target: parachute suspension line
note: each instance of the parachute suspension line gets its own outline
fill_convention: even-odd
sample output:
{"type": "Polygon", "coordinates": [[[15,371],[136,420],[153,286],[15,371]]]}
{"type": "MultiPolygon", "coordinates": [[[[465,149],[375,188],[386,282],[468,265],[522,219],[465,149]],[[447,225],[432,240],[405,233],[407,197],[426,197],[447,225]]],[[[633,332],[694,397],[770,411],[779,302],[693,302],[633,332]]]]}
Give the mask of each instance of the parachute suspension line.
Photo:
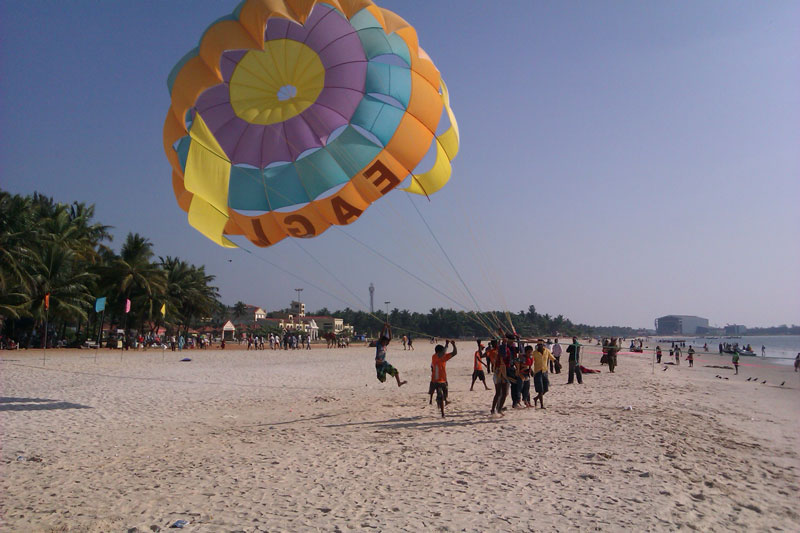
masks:
{"type": "MultiPolygon", "coordinates": [[[[492,280],[484,268],[482,263],[478,260],[478,265],[485,280],[490,287],[495,293],[499,294],[502,301],[502,305],[504,314],[511,330],[516,331],[510,317],[508,310],[508,304],[503,292],[492,280]]],[[[469,231],[476,249],[479,247],[478,240],[472,227],[472,224],[468,217],[464,216],[465,224],[469,231]]],[[[488,314],[491,318],[497,328],[503,329],[502,321],[497,317],[494,311],[490,311],[488,314]]]]}
{"type": "Polygon", "coordinates": [[[290,239],[295,244],[330,276],[336,281],[349,293],[354,297],[361,307],[367,308],[366,302],[363,300],[321,262],[310,252],[306,248],[301,245],[297,239],[290,239]]]}
{"type": "MultiPolygon", "coordinates": [[[[500,295],[504,309],[508,308],[507,302],[503,293],[499,286],[496,284],[488,273],[483,262],[484,256],[480,254],[480,258],[477,262],[482,275],[487,284],[493,292],[500,295]]],[[[480,247],[469,217],[463,216],[465,220],[465,224],[475,245],[476,249],[480,247]]],[[[487,313],[497,328],[502,328],[502,323],[493,310],[487,313]]]]}
{"type": "Polygon", "coordinates": [[[352,235],[341,228],[337,226],[337,229],[352,240],[381,258],[400,270],[418,281],[437,293],[463,309],[467,309],[464,305],[457,301],[422,279],[410,271],[398,264],[352,235]]]}
{"type": "MultiPolygon", "coordinates": [[[[388,315],[385,320],[384,320],[368,310],[367,303],[357,295],[343,282],[312,254],[301,245],[296,239],[292,239],[293,242],[330,276],[335,280],[348,292],[355,298],[367,315],[381,323],[386,322],[388,323],[388,315]]],[[[430,336],[422,332],[415,331],[408,328],[396,327],[396,329],[413,333],[421,337],[430,336]]]]}
{"type": "MultiPolygon", "coordinates": [[[[354,241],[392,265],[432,290],[463,309],[469,311],[467,307],[452,298],[410,271],[390,259],[373,248],[372,248],[357,238],[351,235],[339,226],[336,226],[337,229],[352,240],[354,241]]],[[[471,318],[478,323],[479,326],[485,327],[485,325],[476,320],[473,316],[469,314],[465,315],[471,318]]]]}
{"type": "Polygon", "coordinates": [[[482,312],[480,306],[459,272],[437,237],[428,223],[422,213],[414,202],[409,193],[406,192],[407,197],[433,238],[442,253],[450,265],[464,288],[476,307],[477,310],[482,312]]]}
{"type": "Polygon", "coordinates": [[[259,260],[294,278],[303,283],[314,288],[327,295],[349,306],[351,304],[339,297],[311,282],[303,278],[290,270],[286,269],[275,263],[264,258],[250,250],[240,245],[238,248],[259,260]]]}
{"type": "Polygon", "coordinates": [[[439,255],[431,245],[430,240],[420,231],[409,217],[392,204],[395,197],[399,198],[399,195],[386,196],[384,204],[388,209],[386,211],[394,214],[400,222],[401,226],[413,233],[414,242],[419,246],[415,249],[425,254],[428,260],[423,262],[424,265],[431,268],[440,277],[443,284],[443,290],[451,294],[457,295],[461,298],[463,291],[451,273],[450,273],[440,265],[439,255]]]}

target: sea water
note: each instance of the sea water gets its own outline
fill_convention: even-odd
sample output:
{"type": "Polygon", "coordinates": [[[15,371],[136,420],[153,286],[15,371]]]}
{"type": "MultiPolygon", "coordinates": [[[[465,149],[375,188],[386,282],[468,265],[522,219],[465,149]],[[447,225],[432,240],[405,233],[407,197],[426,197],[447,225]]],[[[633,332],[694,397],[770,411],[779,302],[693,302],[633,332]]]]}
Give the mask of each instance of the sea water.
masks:
{"type": "Polygon", "coordinates": [[[721,337],[709,338],[705,337],[695,338],[686,338],[687,344],[702,347],[704,343],[708,343],[709,351],[716,352],[720,343],[738,343],[740,347],[751,345],[753,351],[757,356],[761,356],[761,349],[764,345],[766,358],[775,363],[792,364],[795,358],[800,351],[800,335],[758,336],[752,336],[744,335],[739,338],[721,337]]]}

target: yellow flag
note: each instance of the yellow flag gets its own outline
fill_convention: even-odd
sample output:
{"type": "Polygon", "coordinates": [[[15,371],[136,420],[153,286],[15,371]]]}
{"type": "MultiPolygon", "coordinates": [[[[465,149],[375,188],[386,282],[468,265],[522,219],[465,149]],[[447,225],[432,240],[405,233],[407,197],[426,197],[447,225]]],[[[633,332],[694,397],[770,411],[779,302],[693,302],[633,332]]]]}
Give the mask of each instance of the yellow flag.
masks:
{"type": "Polygon", "coordinates": [[[161,311],[162,316],[165,317],[166,313],[166,303],[162,304],[161,311]]]}

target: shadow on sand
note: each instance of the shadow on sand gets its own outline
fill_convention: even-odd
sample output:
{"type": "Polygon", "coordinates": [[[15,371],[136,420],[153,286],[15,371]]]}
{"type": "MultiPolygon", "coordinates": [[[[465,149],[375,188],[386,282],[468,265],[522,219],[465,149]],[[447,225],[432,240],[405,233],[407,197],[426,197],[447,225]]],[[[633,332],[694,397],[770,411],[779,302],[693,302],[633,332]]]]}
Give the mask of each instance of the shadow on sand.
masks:
{"type": "Polygon", "coordinates": [[[428,429],[440,429],[450,427],[458,427],[473,426],[485,424],[494,424],[502,419],[491,417],[483,411],[469,411],[471,412],[448,415],[444,418],[420,415],[421,416],[406,417],[384,420],[370,421],[325,425],[326,428],[357,427],[371,428],[379,430],[428,429]]]}
{"type": "Polygon", "coordinates": [[[27,398],[5,397],[0,397],[0,412],[5,411],[26,411],[49,410],[80,409],[89,409],[92,407],[84,405],[68,402],[39,398],[27,398]]]}

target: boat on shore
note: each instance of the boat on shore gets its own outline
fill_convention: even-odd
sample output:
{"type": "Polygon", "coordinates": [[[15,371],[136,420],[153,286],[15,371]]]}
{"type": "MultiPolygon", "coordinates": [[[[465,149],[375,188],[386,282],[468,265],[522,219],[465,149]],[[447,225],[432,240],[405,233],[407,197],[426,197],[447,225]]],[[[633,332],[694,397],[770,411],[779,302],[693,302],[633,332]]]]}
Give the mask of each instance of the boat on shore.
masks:
{"type": "Polygon", "coordinates": [[[745,347],[739,347],[739,343],[724,343],[722,347],[722,353],[732,354],[737,353],[741,356],[756,356],[757,354],[753,351],[751,346],[749,344],[745,347]]]}

